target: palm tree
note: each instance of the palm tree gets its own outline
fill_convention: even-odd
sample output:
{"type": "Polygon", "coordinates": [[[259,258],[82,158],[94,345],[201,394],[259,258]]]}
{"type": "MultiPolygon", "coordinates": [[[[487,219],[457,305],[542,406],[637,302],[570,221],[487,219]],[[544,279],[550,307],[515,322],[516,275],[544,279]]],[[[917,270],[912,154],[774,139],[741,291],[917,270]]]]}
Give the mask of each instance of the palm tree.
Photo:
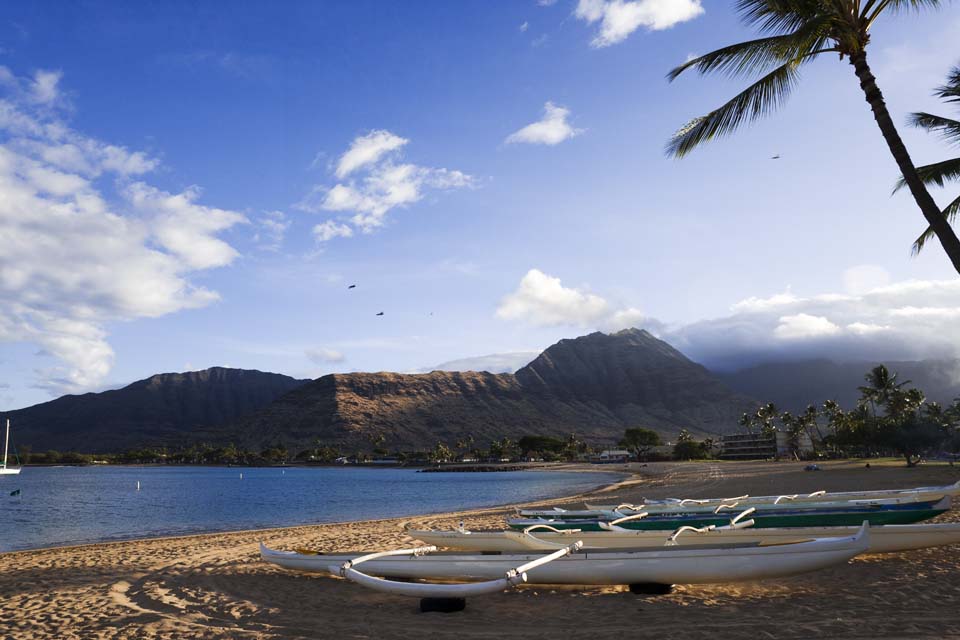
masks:
{"type": "Polygon", "coordinates": [[[857,387],[861,394],[861,402],[870,402],[875,416],[876,406],[886,404],[892,395],[911,381],[897,382],[897,373],[890,373],[886,366],[881,364],[873,368],[864,378],[868,385],[857,387]]]}
{"type": "Polygon", "coordinates": [[[667,154],[681,158],[703,142],[732,133],[741,125],[769,114],[783,103],[799,79],[800,67],[823,54],[832,53],[847,58],[853,67],[867,102],[907,185],[932,231],[936,234],[955,269],[960,273],[960,241],[921,179],[894,124],[867,60],[867,47],[870,41],[870,29],[884,12],[940,6],[940,0],[737,0],[736,4],[744,23],[757,29],[764,37],[725,47],[690,60],[672,70],[667,76],[671,81],[688,69],[695,68],[700,74],[719,73],[734,77],[761,75],[759,79],[725,104],[704,116],[694,119],[674,135],[667,146],[667,154]]]}
{"type": "MultiPolygon", "coordinates": [[[[938,134],[950,143],[960,144],[960,121],[923,112],[911,114],[909,122],[913,126],[938,134]]],[[[942,187],[946,181],[960,181],[960,157],[916,168],[920,178],[926,185],[935,184],[942,187]]],[[[935,90],[934,94],[949,103],[960,103],[960,66],[953,68],[948,76],[947,83],[935,90]]],[[[942,214],[948,223],[952,223],[960,210],[960,195],[943,209],[942,214]]],[[[934,230],[929,226],[914,243],[913,248],[914,255],[918,254],[923,248],[925,244],[934,234],[934,230]]],[[[907,184],[902,177],[898,182],[894,193],[907,184]]]]}

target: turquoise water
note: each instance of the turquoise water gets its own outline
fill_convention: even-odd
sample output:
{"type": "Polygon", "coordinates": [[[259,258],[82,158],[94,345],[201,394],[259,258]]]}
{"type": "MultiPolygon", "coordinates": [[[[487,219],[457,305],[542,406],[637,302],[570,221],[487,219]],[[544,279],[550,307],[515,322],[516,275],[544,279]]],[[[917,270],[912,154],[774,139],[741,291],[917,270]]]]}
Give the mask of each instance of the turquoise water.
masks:
{"type": "Polygon", "coordinates": [[[616,479],[614,474],[565,472],[419,473],[412,469],[328,468],[116,467],[28,467],[18,476],[0,477],[0,551],[146,537],[273,527],[433,513],[543,499],[582,492],[616,479]],[[8,495],[17,488],[22,492],[15,498],[8,495]]]}

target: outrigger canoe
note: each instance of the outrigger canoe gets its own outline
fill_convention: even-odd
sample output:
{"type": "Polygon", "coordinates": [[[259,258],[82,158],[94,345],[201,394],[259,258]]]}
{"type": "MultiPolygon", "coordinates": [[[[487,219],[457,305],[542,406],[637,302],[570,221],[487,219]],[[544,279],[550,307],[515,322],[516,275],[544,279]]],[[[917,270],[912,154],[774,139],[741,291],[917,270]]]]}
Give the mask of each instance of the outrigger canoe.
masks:
{"type": "MultiPolygon", "coordinates": [[[[756,529],[718,528],[704,530],[690,529],[668,536],[664,531],[649,531],[629,530],[593,532],[570,530],[552,530],[548,528],[525,531],[410,530],[406,533],[417,541],[443,548],[471,551],[519,552],[532,550],[549,551],[564,547],[574,539],[582,541],[584,549],[617,549],[662,548],[675,545],[690,547],[730,543],[747,543],[764,544],[794,542],[817,538],[854,536],[858,527],[813,527],[756,529]]],[[[956,544],[960,544],[960,523],[888,525],[871,527],[869,553],[889,553],[956,544]]]]}
{"type": "Polygon", "coordinates": [[[692,547],[682,546],[627,550],[581,550],[579,541],[552,553],[467,554],[455,552],[436,552],[432,546],[359,556],[355,553],[323,554],[271,550],[261,543],[260,550],[262,560],[286,569],[337,575],[379,591],[425,598],[459,598],[493,592],[523,583],[544,584],[616,585],[655,584],[661,585],[727,583],[784,577],[842,564],[869,548],[869,525],[865,522],[854,536],[816,539],[782,544],[740,543],[692,547]],[[385,580],[379,577],[403,579],[469,580],[466,584],[426,584],[385,580]]]}
{"type": "MultiPolygon", "coordinates": [[[[933,518],[949,510],[951,503],[950,497],[945,497],[933,504],[920,502],[910,505],[887,505],[847,506],[824,509],[804,509],[801,504],[789,509],[772,512],[753,511],[755,507],[750,508],[755,528],[809,527],[814,526],[855,526],[866,520],[872,525],[910,524],[933,518]]],[[[712,526],[717,527],[729,526],[744,515],[731,518],[729,513],[671,513],[649,514],[643,512],[615,519],[605,518],[524,518],[510,519],[506,522],[510,528],[522,530],[535,525],[547,525],[559,529],[578,529],[582,531],[608,531],[611,525],[619,525],[622,529],[671,531],[683,526],[699,528],[712,526]]]]}
{"type": "MultiPolygon", "coordinates": [[[[923,487],[904,489],[840,492],[817,491],[807,494],[753,496],[745,495],[725,498],[683,499],[672,498],[652,500],[643,500],[645,507],[651,507],[657,505],[692,505],[717,506],[723,503],[737,502],[743,506],[756,506],[760,504],[776,504],[786,502],[811,502],[861,500],[873,500],[895,498],[921,502],[939,499],[944,496],[960,497],[960,480],[951,485],[923,487]]],[[[628,505],[606,504],[595,504],[589,503],[585,505],[588,510],[611,511],[628,505]]]]}
{"type": "Polygon", "coordinates": [[[593,509],[579,510],[571,510],[559,508],[545,509],[526,509],[518,511],[521,516],[531,518],[566,519],[614,519],[639,513],[671,515],[707,514],[753,507],[757,512],[772,513],[786,513],[801,510],[833,510],[855,508],[907,509],[928,508],[945,498],[950,498],[945,494],[941,494],[930,500],[918,501],[911,498],[896,498],[843,500],[793,503],[789,502],[750,504],[743,504],[736,499],[717,505],[686,504],[618,505],[612,510],[593,509]]]}

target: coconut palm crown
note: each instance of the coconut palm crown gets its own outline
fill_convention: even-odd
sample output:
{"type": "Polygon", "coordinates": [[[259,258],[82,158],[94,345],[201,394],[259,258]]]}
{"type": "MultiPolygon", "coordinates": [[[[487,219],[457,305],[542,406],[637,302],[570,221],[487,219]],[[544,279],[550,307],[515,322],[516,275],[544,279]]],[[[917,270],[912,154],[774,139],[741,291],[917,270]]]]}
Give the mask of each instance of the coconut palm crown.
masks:
{"type": "MultiPolygon", "coordinates": [[[[911,125],[939,135],[949,143],[960,146],[960,121],[923,112],[912,113],[908,121],[911,125]]],[[[924,184],[936,184],[942,188],[947,181],[960,181],[960,157],[918,167],[917,171],[924,184]]],[[[953,68],[948,76],[946,84],[936,89],[933,93],[948,103],[956,103],[960,107],[960,66],[953,68]]],[[[960,195],[944,208],[942,212],[948,223],[952,223],[960,211],[960,195]]],[[[929,226],[920,237],[914,242],[913,249],[914,254],[920,253],[927,241],[935,235],[933,229],[929,226]]],[[[907,185],[901,177],[896,187],[896,191],[907,185]]]]}
{"type": "Polygon", "coordinates": [[[696,118],[673,135],[666,148],[668,155],[682,157],[704,142],[730,134],[742,125],[770,114],[783,104],[799,80],[801,67],[823,54],[835,54],[851,63],[867,102],[908,187],[932,230],[937,236],[956,270],[960,274],[960,241],[922,181],[895,127],[867,60],[867,51],[872,26],[885,13],[939,7],[941,0],[736,0],[735,4],[744,23],[760,32],[760,38],[728,46],[690,60],[672,70],[667,77],[672,80],[691,68],[702,74],[718,73],[732,77],[760,77],[732,99],[704,116],[696,118]]]}

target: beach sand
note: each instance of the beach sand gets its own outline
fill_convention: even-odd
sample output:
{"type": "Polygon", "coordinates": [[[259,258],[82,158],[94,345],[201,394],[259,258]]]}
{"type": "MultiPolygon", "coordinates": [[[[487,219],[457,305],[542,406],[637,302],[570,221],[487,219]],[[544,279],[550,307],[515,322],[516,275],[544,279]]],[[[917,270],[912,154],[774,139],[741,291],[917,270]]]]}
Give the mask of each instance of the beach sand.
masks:
{"type": "MultiPolygon", "coordinates": [[[[512,508],[432,516],[135,541],[0,554],[0,638],[132,638],[418,638],[589,638],[631,636],[657,638],[919,638],[960,637],[960,546],[857,558],[846,565],[797,577],[738,585],[680,586],[667,596],[636,596],[621,587],[526,587],[469,601],[466,611],[457,614],[419,613],[417,599],[379,594],[336,578],[282,571],[259,561],[257,541],[279,549],[380,550],[411,545],[403,528],[454,527],[462,518],[470,528],[500,527],[512,508]]],[[[711,497],[808,491],[901,488],[952,483],[960,477],[960,467],[930,466],[908,469],[902,465],[865,468],[862,462],[826,463],[821,472],[804,472],[800,463],[702,463],[631,465],[641,475],[591,499],[606,502],[639,502],[644,497],[711,497]]],[[[937,521],[960,521],[960,511],[955,509],[937,521]]]]}

